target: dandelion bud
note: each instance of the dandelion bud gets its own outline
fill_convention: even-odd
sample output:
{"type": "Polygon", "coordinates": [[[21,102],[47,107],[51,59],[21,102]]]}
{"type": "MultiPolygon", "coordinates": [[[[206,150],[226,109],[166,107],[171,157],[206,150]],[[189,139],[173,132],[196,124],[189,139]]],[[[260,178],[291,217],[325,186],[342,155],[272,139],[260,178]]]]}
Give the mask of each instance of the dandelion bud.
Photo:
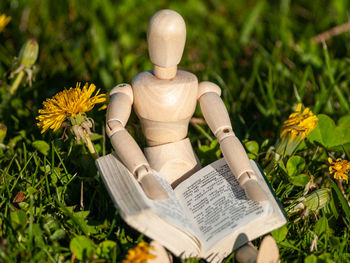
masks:
{"type": "Polygon", "coordinates": [[[39,46],[36,40],[34,39],[29,39],[22,47],[20,51],[19,58],[20,64],[26,67],[27,68],[29,68],[34,65],[35,62],[38,56],[39,46]]]}
{"type": "Polygon", "coordinates": [[[316,211],[325,207],[329,201],[330,199],[331,192],[330,189],[326,188],[322,188],[313,192],[307,196],[306,196],[304,204],[310,210],[315,212],[316,211]]]}

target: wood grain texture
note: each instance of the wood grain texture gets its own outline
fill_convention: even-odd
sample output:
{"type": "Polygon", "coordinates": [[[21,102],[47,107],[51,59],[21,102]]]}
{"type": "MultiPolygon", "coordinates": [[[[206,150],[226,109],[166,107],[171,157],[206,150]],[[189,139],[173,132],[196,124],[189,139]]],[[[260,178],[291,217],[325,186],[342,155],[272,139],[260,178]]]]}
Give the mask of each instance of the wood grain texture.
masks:
{"type": "MultiPolygon", "coordinates": [[[[111,100],[107,112],[107,128],[112,144],[118,155],[128,169],[137,177],[137,171],[147,176],[150,168],[148,161],[152,162],[150,166],[160,172],[164,173],[170,183],[176,182],[185,174],[189,174],[198,163],[190,143],[184,140],[187,135],[189,122],[195,110],[198,99],[205,119],[212,131],[218,139],[225,159],[233,173],[239,178],[244,173],[241,184],[246,184],[246,194],[253,192],[259,188],[254,182],[247,183],[250,179],[254,179],[254,174],[246,153],[240,142],[235,136],[226,107],[220,97],[221,89],[216,84],[206,81],[199,84],[197,78],[194,74],[177,69],[177,64],[181,61],[186,35],[186,27],[183,18],[173,10],[161,10],[151,18],[148,30],[148,42],[150,58],[154,65],[153,70],[140,73],[132,79],[132,88],[127,84],[119,85],[111,91],[111,100]],[[131,102],[135,111],[140,120],[143,132],[150,148],[146,148],[147,160],[133,138],[123,129],[129,117],[131,102]]],[[[254,200],[260,199],[257,194],[254,200]]]]}
{"type": "Polygon", "coordinates": [[[198,99],[203,95],[206,93],[211,92],[213,92],[216,93],[220,98],[221,94],[221,88],[217,85],[214,83],[208,81],[204,81],[199,83],[198,94],[198,99]]]}
{"type": "Polygon", "coordinates": [[[195,75],[186,71],[178,70],[176,76],[170,80],[162,80],[153,75],[151,71],[144,72],[137,75],[133,80],[132,85],[134,97],[134,109],[140,120],[146,138],[149,146],[159,145],[166,143],[178,141],[186,137],[189,121],[195,110],[198,91],[198,81],[195,75]]]}
{"type": "MultiPolygon", "coordinates": [[[[253,173],[253,169],[251,167],[250,162],[244,149],[240,141],[234,134],[232,130],[232,127],[228,113],[224,104],[218,94],[209,90],[209,92],[203,94],[199,99],[202,112],[204,117],[213,133],[215,134],[219,141],[221,150],[226,161],[232,171],[235,175],[237,179],[245,172],[249,172],[253,173]]],[[[205,87],[206,86],[210,87],[210,83],[206,83],[205,87]]]]}
{"type": "Polygon", "coordinates": [[[184,48],[186,37],[186,26],[184,21],[182,17],[176,12],[172,10],[166,9],[157,12],[153,15],[149,23],[147,36],[148,44],[148,48],[150,59],[152,63],[158,66],[166,68],[176,66],[180,62],[184,48]]]}
{"type": "Polygon", "coordinates": [[[276,263],[280,262],[280,258],[279,251],[277,244],[274,238],[270,235],[267,235],[263,240],[260,246],[259,251],[257,258],[256,263],[276,263]]]}
{"type": "Polygon", "coordinates": [[[177,70],[177,66],[170,67],[166,67],[166,68],[155,65],[153,65],[153,72],[156,77],[160,79],[168,79],[168,80],[172,79],[176,76],[177,70]]]}
{"type": "Polygon", "coordinates": [[[221,141],[220,148],[224,157],[232,172],[236,177],[239,181],[240,176],[244,173],[248,172],[252,174],[254,174],[254,172],[251,166],[251,165],[244,148],[238,138],[234,136],[233,136],[225,138],[222,142],[221,141]]]}
{"type": "Polygon", "coordinates": [[[128,96],[123,93],[116,93],[111,96],[110,101],[107,108],[106,118],[107,128],[107,133],[110,137],[113,133],[111,132],[113,131],[112,122],[114,121],[118,121],[125,127],[126,124],[130,116],[132,105],[132,104],[128,96]]]}
{"type": "Polygon", "coordinates": [[[192,116],[196,107],[198,88],[198,81],[195,75],[186,71],[178,70],[176,76],[171,80],[161,80],[156,77],[149,71],[143,72],[134,77],[132,84],[134,99],[134,108],[137,115],[145,119],[157,121],[170,122],[185,119],[192,116]]]}
{"type": "Polygon", "coordinates": [[[131,135],[124,129],[114,134],[110,139],[112,145],[115,150],[118,157],[129,170],[133,174],[135,175],[136,170],[142,166],[149,166],[148,162],[140,148],[131,135]]]}
{"type": "Polygon", "coordinates": [[[179,141],[183,139],[187,136],[188,130],[188,125],[191,118],[187,118],[182,120],[170,122],[161,122],[153,121],[141,118],[140,119],[142,129],[147,141],[147,146],[156,146],[179,141]]]}
{"type": "Polygon", "coordinates": [[[177,142],[153,147],[148,147],[144,149],[146,157],[150,164],[152,168],[156,170],[165,176],[167,180],[170,184],[176,183],[177,184],[188,176],[199,170],[200,164],[193,150],[190,142],[188,138],[177,142]]]}
{"type": "Polygon", "coordinates": [[[121,83],[123,84],[119,84],[112,89],[109,94],[110,97],[118,93],[122,93],[128,96],[132,105],[133,101],[133,94],[131,85],[130,85],[126,83],[121,83]]]}
{"type": "Polygon", "coordinates": [[[208,92],[203,94],[199,99],[201,111],[211,130],[216,136],[221,130],[228,129],[232,131],[232,127],[230,119],[226,108],[223,102],[217,93],[213,92],[208,92]]]}
{"type": "Polygon", "coordinates": [[[110,138],[112,145],[115,150],[117,156],[127,168],[135,177],[141,185],[145,193],[150,199],[159,200],[164,200],[168,198],[167,194],[162,187],[154,177],[151,169],[148,162],[145,157],[143,153],[131,135],[124,129],[118,131],[110,138]]]}
{"type": "Polygon", "coordinates": [[[130,116],[133,100],[133,94],[131,86],[128,84],[123,83],[118,85],[111,90],[110,94],[110,99],[107,110],[106,117],[106,132],[109,138],[121,128],[125,126],[130,116]]]}
{"type": "Polygon", "coordinates": [[[202,94],[199,98],[200,104],[203,115],[209,126],[212,131],[218,139],[222,153],[229,167],[245,191],[248,198],[257,201],[262,201],[267,199],[266,193],[261,188],[256,180],[256,176],[251,165],[246,152],[243,146],[232,130],[232,128],[228,113],[224,104],[216,91],[216,87],[209,82],[207,82],[200,85],[202,90],[206,90],[209,92],[202,94]]]}

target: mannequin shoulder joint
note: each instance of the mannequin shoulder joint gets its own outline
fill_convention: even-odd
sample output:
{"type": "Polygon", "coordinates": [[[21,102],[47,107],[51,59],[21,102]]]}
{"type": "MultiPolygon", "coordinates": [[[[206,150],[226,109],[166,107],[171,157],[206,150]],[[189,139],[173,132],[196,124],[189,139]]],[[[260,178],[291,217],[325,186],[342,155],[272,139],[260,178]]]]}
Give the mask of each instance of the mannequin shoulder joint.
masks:
{"type": "Polygon", "coordinates": [[[221,96],[221,90],[219,86],[214,83],[206,81],[199,83],[198,92],[198,99],[203,95],[206,93],[210,92],[214,92],[215,93],[219,95],[217,96],[221,96]]]}
{"type": "Polygon", "coordinates": [[[131,85],[125,83],[121,83],[123,84],[120,84],[115,87],[110,91],[109,96],[111,97],[116,94],[120,93],[124,94],[128,96],[132,104],[133,100],[133,93],[131,85]]]}

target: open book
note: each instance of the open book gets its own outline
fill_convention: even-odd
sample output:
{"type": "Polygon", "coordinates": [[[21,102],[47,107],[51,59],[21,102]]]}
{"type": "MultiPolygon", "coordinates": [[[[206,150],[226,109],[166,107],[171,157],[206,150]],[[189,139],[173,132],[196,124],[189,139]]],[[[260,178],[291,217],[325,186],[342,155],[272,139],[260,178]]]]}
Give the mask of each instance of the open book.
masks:
{"type": "Polygon", "coordinates": [[[174,190],[162,175],[155,172],[156,177],[166,190],[169,196],[169,200],[161,201],[149,200],[134,177],[113,153],[97,159],[96,163],[112,199],[119,210],[122,217],[129,225],[160,243],[177,256],[184,258],[193,257],[201,257],[211,262],[220,262],[234,250],[247,242],[265,234],[285,224],[287,220],[283,208],[279,203],[256,164],[252,160],[252,165],[258,177],[259,181],[268,195],[269,200],[260,203],[246,199],[244,191],[239,185],[223,158],[203,168],[178,185],[174,190]]]}

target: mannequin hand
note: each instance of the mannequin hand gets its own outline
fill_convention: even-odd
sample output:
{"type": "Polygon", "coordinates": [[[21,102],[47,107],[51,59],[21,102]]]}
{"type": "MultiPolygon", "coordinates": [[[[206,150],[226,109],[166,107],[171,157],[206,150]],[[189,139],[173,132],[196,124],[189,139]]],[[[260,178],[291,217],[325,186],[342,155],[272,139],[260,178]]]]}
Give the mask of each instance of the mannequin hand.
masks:
{"type": "Polygon", "coordinates": [[[168,199],[168,196],[166,192],[156,179],[152,173],[150,173],[143,176],[139,180],[141,186],[145,193],[150,199],[155,200],[164,200],[168,199]]]}
{"type": "Polygon", "coordinates": [[[268,198],[265,192],[261,186],[260,186],[258,181],[254,178],[256,178],[255,174],[253,174],[250,172],[246,172],[240,176],[239,181],[241,186],[245,191],[246,195],[248,199],[260,202],[263,201],[267,200],[268,198]]]}

